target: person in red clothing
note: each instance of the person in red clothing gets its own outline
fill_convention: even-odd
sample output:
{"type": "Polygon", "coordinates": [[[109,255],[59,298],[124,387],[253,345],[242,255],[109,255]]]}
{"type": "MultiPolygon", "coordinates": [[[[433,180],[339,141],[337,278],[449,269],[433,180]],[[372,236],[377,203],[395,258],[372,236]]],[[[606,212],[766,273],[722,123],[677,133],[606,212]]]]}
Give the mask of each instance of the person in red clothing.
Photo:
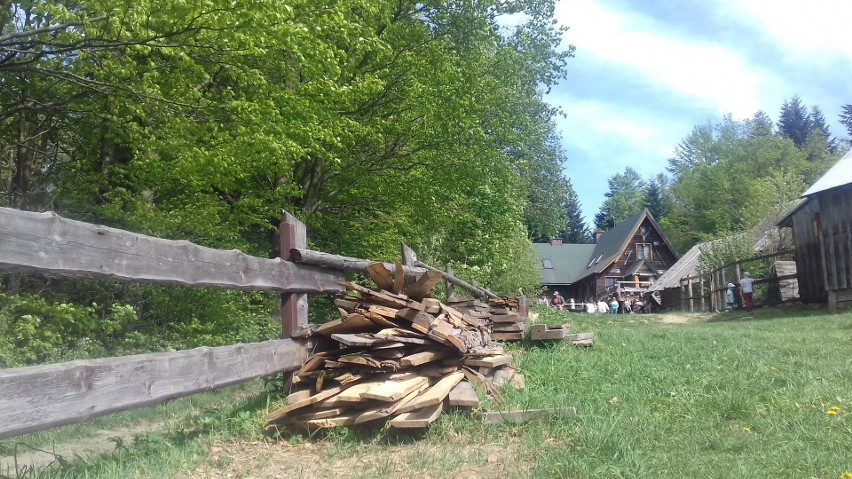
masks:
{"type": "Polygon", "coordinates": [[[561,296],[558,291],[554,292],[554,296],[552,300],[552,306],[556,309],[560,311],[562,311],[564,307],[564,300],[561,296]]]}
{"type": "Polygon", "coordinates": [[[752,279],[749,272],[744,272],[743,277],[740,282],[741,292],[746,310],[750,312],[753,306],[753,287],[754,279],[752,279]]]}

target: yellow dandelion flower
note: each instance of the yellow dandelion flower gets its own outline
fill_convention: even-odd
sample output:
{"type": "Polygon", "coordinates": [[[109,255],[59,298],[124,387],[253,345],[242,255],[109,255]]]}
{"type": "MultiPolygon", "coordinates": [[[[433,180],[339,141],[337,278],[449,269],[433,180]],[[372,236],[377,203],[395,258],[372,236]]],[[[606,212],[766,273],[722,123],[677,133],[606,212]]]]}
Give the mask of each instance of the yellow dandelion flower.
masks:
{"type": "Polygon", "coordinates": [[[833,416],[837,414],[837,411],[831,409],[827,411],[826,410],[826,415],[833,416]]]}
{"type": "Polygon", "coordinates": [[[840,479],[852,479],[852,472],[846,471],[845,471],[840,475],[840,479]]]}
{"type": "Polygon", "coordinates": [[[750,432],[750,427],[744,427],[742,428],[743,432],[748,433],[750,432]]]}
{"type": "Polygon", "coordinates": [[[842,409],[841,408],[837,406],[833,406],[833,407],[829,409],[837,412],[838,412],[842,409]]]}

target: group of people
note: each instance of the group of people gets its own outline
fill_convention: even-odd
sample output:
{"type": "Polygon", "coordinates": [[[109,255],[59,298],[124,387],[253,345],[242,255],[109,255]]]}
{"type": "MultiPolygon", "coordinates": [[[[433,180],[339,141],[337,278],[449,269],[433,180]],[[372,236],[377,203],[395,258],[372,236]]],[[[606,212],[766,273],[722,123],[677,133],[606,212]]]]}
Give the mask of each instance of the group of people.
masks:
{"type": "MultiPolygon", "coordinates": [[[[743,277],[740,281],[741,294],[743,299],[743,304],[747,311],[751,312],[753,305],[753,285],[755,280],[752,278],[749,272],[744,272],[743,277]]],[[[734,291],[737,286],[733,283],[727,283],[726,300],[728,311],[732,311],[736,305],[736,299],[734,291]]]]}
{"type": "Polygon", "coordinates": [[[641,293],[635,296],[629,296],[620,302],[617,297],[612,296],[608,302],[604,301],[594,301],[588,298],[582,303],[578,305],[572,297],[567,302],[558,291],[553,293],[551,298],[543,296],[539,299],[539,303],[549,305],[555,309],[561,311],[565,310],[574,311],[581,309],[591,313],[629,314],[650,312],[650,305],[648,300],[641,293]]]}

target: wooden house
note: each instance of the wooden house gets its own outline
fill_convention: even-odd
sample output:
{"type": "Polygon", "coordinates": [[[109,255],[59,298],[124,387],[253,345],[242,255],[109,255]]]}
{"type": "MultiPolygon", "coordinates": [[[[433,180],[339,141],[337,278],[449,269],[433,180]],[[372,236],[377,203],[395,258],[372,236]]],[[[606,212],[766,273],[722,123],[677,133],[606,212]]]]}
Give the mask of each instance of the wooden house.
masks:
{"type": "Polygon", "coordinates": [[[579,302],[648,291],[651,284],[678,260],[678,255],[651,214],[646,209],[597,237],[595,244],[567,244],[557,240],[547,243],[537,243],[533,245],[538,259],[543,285],[549,295],[558,290],[564,298],[573,298],[579,302]]]}
{"type": "Polygon", "coordinates": [[[799,296],[803,302],[828,302],[829,311],[852,306],[852,149],[809,188],[804,192],[798,205],[779,222],[778,227],[792,227],[793,239],[796,246],[796,268],[799,296]]]}

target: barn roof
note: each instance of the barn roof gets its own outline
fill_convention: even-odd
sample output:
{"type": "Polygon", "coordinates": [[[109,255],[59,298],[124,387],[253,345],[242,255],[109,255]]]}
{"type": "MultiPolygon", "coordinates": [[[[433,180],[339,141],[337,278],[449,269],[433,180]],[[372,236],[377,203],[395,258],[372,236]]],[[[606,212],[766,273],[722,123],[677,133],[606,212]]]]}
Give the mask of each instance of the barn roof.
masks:
{"type": "Polygon", "coordinates": [[[534,243],[533,247],[540,262],[539,267],[542,277],[542,284],[551,285],[566,285],[574,283],[578,275],[584,271],[596,245],[592,244],[560,244],[554,245],[550,243],[534,243]],[[549,267],[546,262],[550,262],[549,267]]]}
{"type": "Polygon", "coordinates": [[[839,160],[827,172],[801,195],[805,197],[831,189],[852,183],[852,150],[850,150],[839,160]]]}
{"type": "Polygon", "coordinates": [[[689,276],[696,275],[701,254],[701,248],[707,246],[711,242],[703,242],[695,245],[689,250],[671,267],[653,283],[649,289],[652,291],[680,287],[680,279],[689,276]]]}

